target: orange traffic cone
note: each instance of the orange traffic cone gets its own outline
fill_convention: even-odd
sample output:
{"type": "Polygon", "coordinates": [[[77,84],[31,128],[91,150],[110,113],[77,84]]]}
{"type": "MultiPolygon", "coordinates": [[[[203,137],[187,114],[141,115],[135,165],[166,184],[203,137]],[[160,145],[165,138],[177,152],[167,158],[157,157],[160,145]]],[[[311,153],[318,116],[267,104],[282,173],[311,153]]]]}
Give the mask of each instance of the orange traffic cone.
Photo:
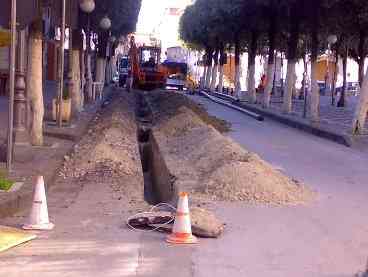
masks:
{"type": "Polygon", "coordinates": [[[51,230],[54,228],[54,224],[49,222],[47,203],[46,197],[44,180],[43,176],[38,176],[37,181],[34,192],[33,204],[32,207],[28,222],[27,224],[23,225],[23,229],[28,230],[51,230]]]}
{"type": "Polygon", "coordinates": [[[177,244],[194,244],[198,242],[198,239],[194,236],[192,234],[190,216],[188,200],[188,194],[184,192],[179,194],[178,206],[177,210],[172,234],[167,237],[166,241],[170,243],[177,244]]]}

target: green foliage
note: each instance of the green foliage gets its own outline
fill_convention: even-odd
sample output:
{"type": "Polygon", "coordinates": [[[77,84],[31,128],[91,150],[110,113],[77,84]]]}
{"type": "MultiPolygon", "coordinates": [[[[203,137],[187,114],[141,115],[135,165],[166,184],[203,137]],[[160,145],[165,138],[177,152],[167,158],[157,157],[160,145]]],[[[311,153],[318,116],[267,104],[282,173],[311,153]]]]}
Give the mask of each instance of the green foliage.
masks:
{"type": "Polygon", "coordinates": [[[313,57],[324,52],[328,46],[327,37],[331,34],[336,34],[339,42],[334,45],[335,50],[342,51],[348,47],[351,56],[358,61],[362,61],[368,54],[368,4],[366,0],[197,0],[194,5],[187,7],[181,19],[180,26],[180,35],[182,40],[193,49],[219,48],[232,49],[236,41],[240,42],[241,51],[250,51],[251,45],[254,51],[253,39],[257,39],[257,53],[275,47],[276,51],[285,52],[287,57],[295,59],[302,57],[307,49],[309,53],[313,48],[313,57]]]}
{"type": "Polygon", "coordinates": [[[71,97],[70,96],[69,90],[67,86],[64,86],[63,91],[63,100],[67,100],[71,97]]]}
{"type": "Polygon", "coordinates": [[[12,181],[6,178],[6,173],[1,171],[0,172],[0,192],[1,190],[3,191],[7,191],[13,186],[15,182],[12,181]]]}
{"type": "MultiPolygon", "coordinates": [[[[126,35],[135,31],[142,2],[142,0],[105,0],[101,1],[96,1],[96,6],[95,10],[91,15],[91,28],[96,32],[102,31],[99,26],[101,19],[106,15],[111,19],[112,23],[111,31],[113,35],[118,36],[126,35]]],[[[87,16],[82,13],[80,18],[82,26],[87,27],[87,16]]]]}

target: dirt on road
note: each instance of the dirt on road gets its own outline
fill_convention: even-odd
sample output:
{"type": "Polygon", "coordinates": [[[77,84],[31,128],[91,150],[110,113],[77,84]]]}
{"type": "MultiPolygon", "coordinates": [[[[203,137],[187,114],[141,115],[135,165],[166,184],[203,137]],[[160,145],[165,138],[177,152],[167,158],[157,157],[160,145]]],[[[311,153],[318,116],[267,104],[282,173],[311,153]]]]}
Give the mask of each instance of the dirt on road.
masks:
{"type": "Polygon", "coordinates": [[[65,156],[65,160],[63,168],[59,171],[59,176],[64,179],[69,179],[71,183],[77,181],[81,184],[86,183],[104,184],[108,183],[119,198],[124,197],[132,207],[139,208],[146,207],[144,200],[144,184],[136,133],[136,127],[134,109],[135,104],[134,97],[122,94],[114,99],[109,107],[102,111],[93,121],[87,135],[74,147],[73,153],[69,156],[65,156]]]}
{"type": "Polygon", "coordinates": [[[182,183],[189,183],[194,197],[216,201],[246,201],[250,203],[256,203],[280,205],[291,205],[307,203],[315,197],[315,193],[299,182],[291,179],[275,169],[257,155],[246,150],[230,139],[218,132],[220,126],[230,126],[217,118],[211,117],[188,98],[178,93],[158,91],[146,95],[153,111],[155,125],[153,129],[161,149],[166,156],[171,173],[182,183]]]}

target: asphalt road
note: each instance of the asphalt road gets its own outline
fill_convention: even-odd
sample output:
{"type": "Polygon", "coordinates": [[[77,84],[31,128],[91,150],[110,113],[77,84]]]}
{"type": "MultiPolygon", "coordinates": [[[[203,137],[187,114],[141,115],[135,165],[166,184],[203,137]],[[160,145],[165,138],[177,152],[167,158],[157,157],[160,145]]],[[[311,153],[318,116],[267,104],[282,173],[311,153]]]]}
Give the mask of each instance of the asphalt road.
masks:
{"type": "MultiPolygon", "coordinates": [[[[367,169],[368,155],[366,149],[351,149],[268,120],[260,122],[198,96],[191,97],[206,106],[209,112],[232,123],[234,129],[228,135],[244,147],[256,153],[285,173],[303,182],[319,193],[319,199],[305,206],[281,207],[251,206],[245,203],[217,203],[212,208],[227,224],[226,233],[219,239],[201,239],[198,246],[172,246],[165,243],[165,234],[132,232],[123,226],[128,213],[123,202],[115,197],[108,184],[104,184],[81,187],[76,183],[69,184],[67,188],[56,187],[48,197],[51,217],[57,228],[52,232],[40,233],[39,240],[0,254],[0,276],[18,277],[25,276],[45,277],[64,276],[76,277],[89,276],[119,276],[202,277],[246,276],[269,277],[349,277],[364,268],[368,255],[368,206],[367,169]]],[[[24,222],[26,213],[22,213],[14,217],[2,220],[1,224],[14,225],[24,222]]]]}
{"type": "Polygon", "coordinates": [[[339,277],[352,276],[358,271],[364,269],[368,255],[368,204],[366,200],[368,195],[368,149],[353,149],[316,137],[269,120],[259,122],[238,112],[212,102],[200,96],[191,96],[191,98],[205,106],[211,115],[215,115],[232,123],[232,131],[227,135],[245,148],[256,153],[286,174],[305,183],[319,194],[318,200],[306,206],[276,208],[246,205],[242,203],[233,204],[223,203],[216,205],[216,211],[229,224],[224,238],[214,241],[205,241],[193,259],[196,264],[197,276],[236,276],[283,277],[287,276],[310,277],[339,277]]]}

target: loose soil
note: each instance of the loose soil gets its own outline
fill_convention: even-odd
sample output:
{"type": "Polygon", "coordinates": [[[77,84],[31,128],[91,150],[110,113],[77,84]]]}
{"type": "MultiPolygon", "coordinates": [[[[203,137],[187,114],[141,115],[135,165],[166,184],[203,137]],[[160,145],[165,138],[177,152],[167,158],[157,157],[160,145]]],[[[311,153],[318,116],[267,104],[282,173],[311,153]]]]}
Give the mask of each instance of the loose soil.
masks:
{"type": "Polygon", "coordinates": [[[225,133],[231,131],[231,124],[228,122],[214,116],[209,115],[205,108],[200,104],[193,102],[189,98],[185,97],[181,94],[173,92],[165,92],[158,90],[148,94],[156,96],[150,98],[151,103],[160,111],[162,110],[166,111],[154,120],[164,120],[176,115],[177,111],[182,107],[186,107],[191,110],[204,122],[212,126],[221,133],[225,133]]]}
{"type": "Polygon", "coordinates": [[[248,151],[218,132],[218,126],[223,126],[223,122],[204,114],[203,108],[198,114],[198,106],[182,94],[157,91],[146,96],[154,113],[154,119],[155,125],[153,129],[161,149],[166,156],[166,160],[171,173],[177,178],[178,182],[191,184],[192,199],[215,201],[245,201],[251,203],[257,203],[279,205],[293,205],[306,203],[314,199],[315,194],[302,184],[285,176],[255,154],[248,151]]]}
{"type": "Polygon", "coordinates": [[[134,109],[134,96],[121,94],[123,95],[115,96],[110,106],[103,110],[96,117],[92,123],[87,135],[74,147],[73,153],[69,156],[65,156],[65,160],[63,168],[59,171],[59,177],[70,180],[74,182],[78,181],[82,185],[86,184],[105,185],[109,185],[118,198],[122,198],[128,202],[132,209],[142,209],[147,207],[144,201],[144,188],[143,177],[136,134],[136,127],[134,109]]]}

